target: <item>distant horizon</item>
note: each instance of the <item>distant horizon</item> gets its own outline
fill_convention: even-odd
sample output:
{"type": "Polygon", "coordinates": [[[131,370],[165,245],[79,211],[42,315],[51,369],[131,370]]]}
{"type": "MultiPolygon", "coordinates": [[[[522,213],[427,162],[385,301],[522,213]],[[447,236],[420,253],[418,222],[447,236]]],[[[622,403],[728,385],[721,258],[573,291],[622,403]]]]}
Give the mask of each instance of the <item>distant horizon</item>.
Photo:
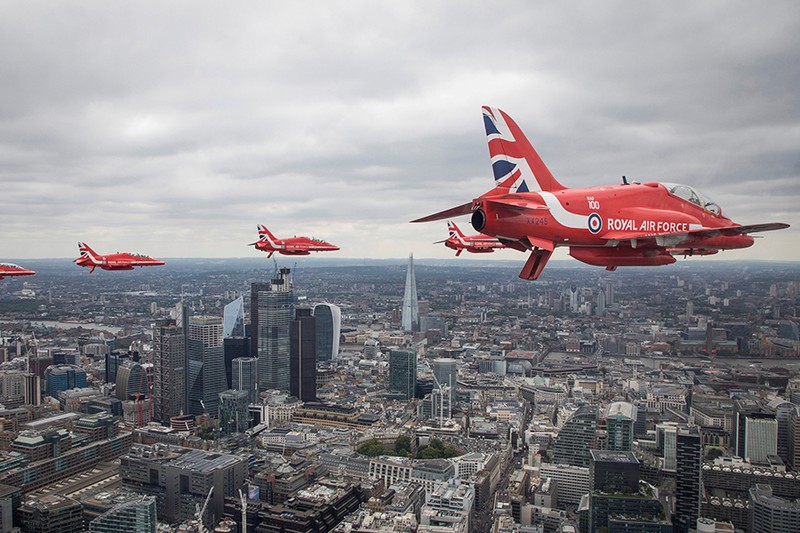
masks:
{"type": "MultiPolygon", "coordinates": [[[[380,263],[408,263],[408,256],[402,257],[379,258],[365,257],[338,257],[310,258],[306,256],[274,256],[278,264],[293,263],[302,263],[307,266],[319,263],[323,265],[327,263],[353,263],[366,261],[380,263]]],[[[677,267],[689,265],[695,265],[699,266],[726,263],[763,263],[800,264],[800,260],[786,259],[740,259],[719,257],[715,258],[700,257],[683,260],[681,256],[675,264],[661,266],[668,267],[677,267]]],[[[467,257],[414,257],[415,264],[425,262],[479,264],[506,263],[510,265],[523,264],[527,256],[516,259],[484,257],[477,258],[467,257]]],[[[258,262],[263,261],[273,265],[273,258],[232,256],[228,257],[158,257],[168,263],[174,261],[249,261],[258,262]]],[[[71,257],[62,258],[56,257],[49,258],[14,258],[4,259],[0,262],[73,262],[75,258],[71,257]]],[[[586,264],[569,257],[551,259],[548,264],[568,264],[583,268],[602,269],[601,267],[586,264]]],[[[658,267],[636,266],[632,267],[619,267],[623,270],[631,268],[656,268],[658,267]]]]}

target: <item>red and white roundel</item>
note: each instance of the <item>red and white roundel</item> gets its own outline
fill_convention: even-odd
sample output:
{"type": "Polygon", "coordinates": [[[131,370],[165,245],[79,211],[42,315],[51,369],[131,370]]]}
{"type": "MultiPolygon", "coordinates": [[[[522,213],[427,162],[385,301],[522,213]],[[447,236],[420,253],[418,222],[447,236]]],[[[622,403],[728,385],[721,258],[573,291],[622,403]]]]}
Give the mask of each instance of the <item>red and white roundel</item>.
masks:
{"type": "Polygon", "coordinates": [[[603,221],[600,215],[596,213],[591,213],[588,217],[588,227],[589,231],[593,234],[597,234],[602,230],[603,226],[603,221]]]}

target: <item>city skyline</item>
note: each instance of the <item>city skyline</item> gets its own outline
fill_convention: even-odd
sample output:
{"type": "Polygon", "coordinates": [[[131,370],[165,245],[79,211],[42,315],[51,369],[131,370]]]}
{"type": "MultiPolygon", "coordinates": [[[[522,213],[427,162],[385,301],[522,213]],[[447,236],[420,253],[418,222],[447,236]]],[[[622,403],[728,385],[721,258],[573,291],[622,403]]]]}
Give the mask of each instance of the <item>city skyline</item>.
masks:
{"type": "MultiPolygon", "coordinates": [[[[672,6],[583,3],[579,8],[511,2],[503,7],[407,4],[391,6],[317,4],[313,10],[294,6],[221,6],[195,2],[190,10],[154,4],[66,9],[59,6],[15,4],[3,6],[0,75],[13,82],[0,89],[0,144],[3,148],[0,259],[76,257],[75,243],[84,240],[103,250],[134,250],[160,258],[257,256],[247,245],[258,223],[282,235],[307,235],[337,243],[339,258],[398,257],[412,250],[418,258],[450,258],[453,251],[432,243],[447,236],[446,222],[410,226],[407,221],[483,193],[491,184],[491,171],[479,106],[499,105],[523,124],[547,165],[567,187],[620,184],[622,174],[633,180],[683,182],[712,197],[729,217],[744,225],[770,219],[791,224],[793,228],[765,236],[749,249],[721,254],[724,260],[800,260],[797,155],[800,18],[793,3],[756,6],[744,2],[672,6]]],[[[509,250],[494,255],[523,262],[525,257],[509,250]]],[[[466,219],[456,220],[468,232],[466,219]]]]}
{"type": "Polygon", "coordinates": [[[7,450],[1,453],[5,491],[0,496],[9,525],[40,523],[59,531],[84,531],[83,514],[96,508],[108,522],[136,507],[150,523],[187,523],[207,500],[209,530],[224,518],[239,522],[239,488],[248,493],[248,531],[285,522],[297,530],[316,517],[342,524],[371,523],[371,529],[401,515],[412,525],[446,519],[460,533],[524,526],[570,526],[590,531],[645,523],[662,531],[712,518],[742,529],[765,514],[748,511],[747,498],[771,513],[799,502],[800,350],[797,323],[800,264],[772,262],[766,269],[742,262],[717,266],[696,262],[672,269],[632,268],[623,278],[599,268],[553,267],[540,284],[519,280],[515,264],[443,261],[438,265],[414,265],[413,285],[419,290],[419,332],[403,332],[402,307],[410,270],[404,262],[325,268],[280,268],[269,282],[262,281],[270,271],[251,261],[182,260],[172,269],[145,269],[136,276],[92,274],[58,261],[27,281],[10,280],[0,302],[0,377],[7,450]],[[247,357],[249,340],[278,366],[288,367],[288,380],[253,398],[260,360],[247,357]],[[339,346],[317,363],[317,333],[338,329],[339,346]],[[320,328],[313,302],[337,302],[330,324],[320,328]],[[387,496],[380,509],[361,482],[369,482],[387,496]],[[189,403],[195,416],[170,417],[181,403],[189,403]],[[143,494],[168,503],[146,512],[143,494]],[[47,386],[38,402],[31,393],[43,375],[47,386]],[[282,338],[287,340],[289,360],[281,357],[282,338]]]}

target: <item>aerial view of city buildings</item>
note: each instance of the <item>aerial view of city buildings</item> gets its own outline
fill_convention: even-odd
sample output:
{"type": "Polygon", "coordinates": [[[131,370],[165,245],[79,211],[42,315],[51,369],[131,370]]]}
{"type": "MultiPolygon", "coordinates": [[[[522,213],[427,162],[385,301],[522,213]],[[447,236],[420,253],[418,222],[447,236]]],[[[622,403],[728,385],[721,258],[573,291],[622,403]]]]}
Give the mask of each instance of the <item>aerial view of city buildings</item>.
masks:
{"type": "Polygon", "coordinates": [[[800,522],[800,350],[797,313],[800,267],[793,263],[684,263],[662,269],[629,269],[622,274],[557,261],[537,283],[519,280],[514,261],[416,261],[403,262],[221,261],[175,260],[162,269],[93,274],[53,261],[34,262],[37,276],[5,280],[0,288],[0,531],[280,531],[395,532],[766,531],[795,531],[800,522]]]}

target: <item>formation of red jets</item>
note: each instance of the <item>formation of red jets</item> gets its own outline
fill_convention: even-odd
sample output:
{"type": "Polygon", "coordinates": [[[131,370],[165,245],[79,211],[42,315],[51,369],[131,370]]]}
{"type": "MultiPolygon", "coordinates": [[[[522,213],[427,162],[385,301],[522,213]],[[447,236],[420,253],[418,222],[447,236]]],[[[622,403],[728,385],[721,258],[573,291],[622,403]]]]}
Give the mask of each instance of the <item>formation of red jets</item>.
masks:
{"type": "MultiPolygon", "coordinates": [[[[456,251],[456,257],[465,251],[472,253],[490,253],[497,249],[508,248],[530,253],[519,277],[535,281],[540,275],[556,247],[567,247],[571,256],[580,261],[614,270],[620,266],[649,266],[670,264],[676,261],[675,256],[710,255],[722,250],[750,247],[754,242],[752,233],[788,228],[788,224],[776,223],[740,225],[723,216],[721,207],[691,186],[662,182],[630,183],[624,178],[621,185],[571,189],[564,186],[553,176],[516,123],[504,112],[496,108],[483,107],[483,117],[495,183],[494,188],[466,203],[413,221],[422,222],[446,219],[469,214],[477,235],[464,235],[453,221],[448,221],[449,238],[438,242],[456,251]]],[[[304,236],[277,238],[264,225],[258,224],[258,241],[250,244],[266,254],[308,255],[312,252],[338,251],[339,247],[325,241],[304,236]]],[[[80,241],[80,256],[73,262],[92,271],[98,267],[104,270],[132,270],[136,267],[165,265],[163,261],[139,254],[124,252],[100,255],[80,241]]],[[[11,263],[0,263],[0,277],[32,275],[36,273],[11,263]]]]}
{"type": "MultiPolygon", "coordinates": [[[[83,242],[78,242],[79,256],[74,262],[79,266],[88,267],[92,273],[97,268],[110,271],[127,270],[132,270],[136,267],[155,266],[162,266],[165,262],[142,254],[126,252],[119,252],[105,255],[96,253],[90,246],[83,242]]],[[[339,250],[339,247],[322,240],[301,236],[282,239],[277,238],[263,225],[258,225],[259,240],[251,244],[261,251],[267,252],[269,257],[276,252],[286,255],[308,255],[312,252],[331,251],[339,250]]],[[[10,263],[0,263],[0,279],[9,276],[33,275],[35,272],[10,263]]]]}

